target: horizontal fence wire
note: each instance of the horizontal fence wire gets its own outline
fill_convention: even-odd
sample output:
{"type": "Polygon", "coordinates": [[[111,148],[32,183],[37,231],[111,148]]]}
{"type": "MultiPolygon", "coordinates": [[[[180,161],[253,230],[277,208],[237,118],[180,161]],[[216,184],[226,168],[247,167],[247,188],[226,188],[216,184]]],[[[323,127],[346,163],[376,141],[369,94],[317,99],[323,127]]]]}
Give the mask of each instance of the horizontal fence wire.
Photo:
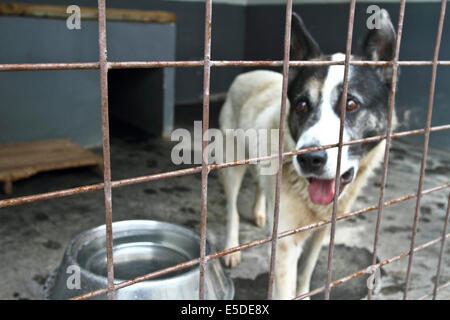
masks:
{"type": "MultiPolygon", "coordinates": [[[[106,31],[105,0],[98,0],[99,16],[99,62],[0,64],[0,72],[60,70],[85,70],[96,69],[100,70],[101,98],[104,174],[103,183],[84,186],[45,193],[0,200],[0,208],[7,207],[101,190],[105,192],[105,209],[107,249],[107,269],[108,287],[73,298],[74,300],[90,298],[107,293],[109,299],[113,299],[115,290],[198,264],[200,265],[200,283],[199,298],[204,299],[204,274],[207,261],[235,252],[270,242],[272,243],[268,296],[271,299],[277,239],[330,224],[333,230],[337,221],[378,209],[378,219],[381,219],[382,208],[416,197],[416,211],[410,250],[374,265],[380,267],[409,255],[408,268],[404,294],[406,298],[411,265],[414,253],[441,241],[441,245],[434,291],[420,298],[436,297],[436,293],[450,286],[450,282],[439,286],[439,274],[445,241],[450,235],[446,233],[449,208],[447,208],[446,221],[442,236],[419,246],[414,246],[414,242],[417,225],[418,210],[421,197],[432,192],[449,188],[450,182],[423,191],[423,179],[430,133],[450,129],[450,125],[430,126],[437,66],[450,66],[450,60],[438,60],[439,46],[441,40],[446,1],[442,0],[435,50],[432,61],[398,61],[398,47],[393,61],[376,61],[350,60],[350,55],[355,1],[351,0],[348,31],[347,36],[346,57],[345,61],[290,61],[288,46],[290,39],[290,13],[292,9],[292,0],[287,0],[286,9],[286,21],[285,55],[283,60],[252,61],[240,60],[212,60],[210,56],[211,50],[211,28],[212,0],[205,0],[205,54],[203,60],[179,61],[107,61],[106,46],[106,31]],[[282,142],[278,154],[216,164],[207,164],[203,159],[201,166],[112,181],[111,176],[108,112],[107,70],[131,68],[204,67],[203,112],[203,132],[209,128],[209,86],[210,68],[215,67],[282,67],[285,80],[289,67],[312,66],[330,66],[333,65],[344,65],[347,78],[349,65],[364,66],[392,66],[394,71],[400,66],[433,66],[428,107],[426,128],[393,133],[388,129],[386,135],[370,137],[346,142],[342,141],[342,131],[338,143],[329,145],[282,152],[282,142]],[[387,140],[383,171],[383,178],[387,173],[390,139],[419,134],[425,134],[419,187],[417,192],[384,202],[382,194],[377,205],[337,216],[337,202],[335,198],[332,217],[310,225],[281,232],[274,226],[272,236],[260,239],[208,255],[205,255],[206,225],[207,181],[209,171],[222,168],[253,163],[278,158],[280,162],[286,157],[314,151],[337,147],[340,153],[342,146],[387,140]],[[202,173],[201,244],[200,257],[180,264],[118,283],[114,283],[113,265],[112,212],[111,188],[119,187],[197,173],[202,173]]],[[[359,276],[368,271],[369,267],[331,283],[331,271],[334,243],[334,232],[330,238],[330,249],[328,257],[327,281],[324,286],[297,297],[294,299],[302,299],[324,291],[327,299],[331,288],[359,276]]],[[[396,45],[399,46],[405,1],[401,1],[399,25],[396,45]]],[[[282,124],[286,91],[284,87],[280,120],[282,124]]],[[[278,222],[278,210],[274,210],[275,222],[278,222]]],[[[207,141],[203,140],[202,148],[204,153],[207,141]]],[[[395,89],[391,94],[391,106],[395,93],[395,89]]],[[[278,194],[281,182],[277,181],[278,194]]],[[[374,241],[374,257],[377,240],[374,241]]],[[[340,132],[343,128],[342,116],[340,132]]],[[[335,183],[339,184],[337,177],[335,183]]],[[[284,131],[279,136],[283,137],[284,131]]]]}
{"type": "MultiPolygon", "coordinates": [[[[371,271],[375,267],[378,269],[385,265],[389,264],[395,261],[399,260],[404,257],[409,256],[413,253],[424,249],[441,241],[441,237],[440,237],[418,246],[410,250],[397,255],[389,259],[387,259],[377,264],[368,267],[345,277],[339,279],[330,283],[330,288],[335,286],[340,285],[350,280],[360,276],[371,271]]],[[[318,288],[307,293],[300,295],[292,300],[301,300],[308,297],[315,295],[321,292],[325,291],[325,286],[318,288]]],[[[450,238],[450,233],[445,236],[445,238],[450,238]]]]}
{"type": "MultiPolygon", "coordinates": [[[[199,264],[200,259],[196,258],[176,265],[128,280],[115,284],[116,290],[140,282],[156,278],[160,276],[199,264]]],[[[265,244],[271,241],[272,236],[252,241],[241,245],[216,252],[205,257],[207,260],[216,259],[229,254],[246,249],[265,244]]],[[[278,239],[282,238],[306,231],[319,228],[331,222],[331,219],[326,219],[315,223],[297,228],[284,231],[278,234],[278,239]]],[[[345,214],[338,216],[336,221],[339,221],[371,211],[376,210],[378,206],[372,206],[345,214]]],[[[86,299],[101,295],[108,291],[106,287],[86,294],[81,295],[72,299],[78,300],[81,299],[86,299]]],[[[414,193],[384,202],[384,206],[388,206],[414,198],[418,195],[414,193]]],[[[450,188],[450,183],[441,185],[421,191],[423,196],[424,195],[450,188]]]]}
{"type": "MultiPolygon", "coordinates": [[[[79,70],[100,69],[100,62],[70,62],[68,63],[37,63],[15,64],[0,64],[0,72],[21,71],[67,70],[79,70]]],[[[204,60],[189,60],[187,61],[145,61],[107,62],[108,69],[145,68],[160,68],[173,67],[178,68],[185,67],[204,67],[204,60]]],[[[210,67],[283,67],[283,60],[263,60],[259,61],[241,60],[210,60],[210,67]]],[[[320,66],[343,65],[343,61],[320,60],[322,61],[290,61],[289,66],[299,67],[300,66],[320,66]]],[[[359,66],[391,66],[393,61],[379,61],[351,60],[348,64],[359,66]]],[[[398,66],[433,66],[433,61],[398,61],[398,66]]],[[[450,60],[444,60],[435,62],[439,66],[450,66],[450,60]]]]}
{"type": "Polygon", "coordinates": [[[424,300],[430,297],[431,297],[435,298],[436,292],[438,292],[448,287],[450,287],[450,281],[438,287],[435,291],[435,292],[427,294],[417,299],[418,300],[424,300]]]}
{"type": "MultiPolygon", "coordinates": [[[[95,184],[66,189],[38,194],[18,197],[0,200],[0,208],[20,205],[33,202],[65,197],[79,194],[102,190],[104,186],[103,182],[95,184]]],[[[170,171],[154,174],[116,180],[111,182],[111,187],[114,188],[154,181],[162,179],[170,178],[187,175],[201,173],[201,166],[197,166],[189,168],[170,171]]],[[[226,162],[218,164],[208,164],[208,170],[210,171],[228,167],[253,163],[270,160],[278,157],[278,154],[244,159],[230,162],[226,162]]],[[[289,151],[282,153],[284,157],[292,156],[325,149],[334,148],[339,144],[326,145],[289,151]]],[[[384,135],[348,141],[343,143],[343,145],[349,145],[381,141],[387,137],[384,135]]],[[[399,138],[414,135],[423,134],[424,129],[415,129],[391,134],[391,138],[399,138]]],[[[436,126],[430,128],[430,132],[437,132],[446,130],[450,130],[450,124],[446,125],[436,126]]]]}

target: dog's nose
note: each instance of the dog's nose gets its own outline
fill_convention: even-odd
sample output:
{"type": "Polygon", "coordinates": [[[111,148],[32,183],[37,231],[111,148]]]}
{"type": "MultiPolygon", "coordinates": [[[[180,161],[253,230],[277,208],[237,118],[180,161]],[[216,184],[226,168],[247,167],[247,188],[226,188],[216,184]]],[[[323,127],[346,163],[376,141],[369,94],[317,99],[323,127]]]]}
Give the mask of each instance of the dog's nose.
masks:
{"type": "Polygon", "coordinates": [[[311,152],[309,153],[301,154],[297,156],[297,160],[302,170],[306,173],[318,173],[325,165],[327,161],[327,154],[325,150],[320,150],[318,151],[311,152]]]}

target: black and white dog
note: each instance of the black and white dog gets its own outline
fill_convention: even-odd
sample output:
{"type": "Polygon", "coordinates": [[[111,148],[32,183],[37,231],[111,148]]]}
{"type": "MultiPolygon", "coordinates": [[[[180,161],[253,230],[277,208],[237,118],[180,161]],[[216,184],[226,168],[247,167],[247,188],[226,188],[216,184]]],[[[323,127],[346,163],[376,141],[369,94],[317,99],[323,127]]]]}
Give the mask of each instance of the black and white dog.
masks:
{"type": "MultiPolygon", "coordinates": [[[[383,155],[384,146],[383,142],[347,145],[342,148],[340,190],[334,190],[337,159],[337,147],[284,158],[279,221],[279,232],[311,224],[331,217],[334,194],[339,191],[338,215],[348,212],[352,204],[383,155]]],[[[339,138],[341,96],[344,73],[344,65],[291,67],[289,73],[287,112],[284,140],[285,151],[337,143],[339,138]]],[[[282,75],[276,72],[259,70],[246,73],[237,77],[232,84],[221,112],[219,121],[221,130],[254,128],[271,130],[279,128],[282,80],[282,75]]],[[[351,65],[349,69],[349,84],[343,140],[347,141],[386,134],[389,92],[392,77],[392,68],[388,66],[365,66],[351,65]]],[[[274,297],[280,299],[289,299],[309,291],[310,280],[327,228],[323,227],[317,230],[302,232],[280,239],[276,263],[274,297]],[[296,270],[300,255],[305,263],[296,270]]],[[[394,56],[395,32],[388,13],[381,9],[378,29],[369,30],[364,42],[362,57],[352,56],[351,60],[390,61],[394,56]]],[[[228,218],[226,248],[238,246],[239,218],[237,208],[237,200],[246,165],[222,169],[220,173],[226,196],[228,218]]],[[[325,60],[342,61],[346,57],[341,53],[324,55],[298,15],[294,14],[292,18],[291,51],[291,60],[325,60]]],[[[263,226],[267,215],[271,226],[274,207],[275,175],[261,175],[256,165],[258,186],[253,213],[257,226],[263,226]]],[[[240,263],[241,253],[237,252],[223,257],[225,265],[232,267],[240,263]]],[[[397,123],[393,114],[393,124],[397,123]]]]}

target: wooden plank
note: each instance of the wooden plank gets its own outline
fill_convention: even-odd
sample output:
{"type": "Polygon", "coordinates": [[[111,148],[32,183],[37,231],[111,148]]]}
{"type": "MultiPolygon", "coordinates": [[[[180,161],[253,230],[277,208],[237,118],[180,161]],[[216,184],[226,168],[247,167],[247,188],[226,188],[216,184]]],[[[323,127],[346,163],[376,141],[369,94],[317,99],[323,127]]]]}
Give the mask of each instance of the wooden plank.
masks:
{"type": "MultiPolygon", "coordinates": [[[[0,3],[0,15],[21,16],[44,18],[50,18],[67,19],[70,15],[67,11],[68,6],[52,5],[40,5],[17,3],[11,2],[13,3],[0,3]]],[[[107,20],[116,21],[123,21],[149,23],[172,23],[176,22],[176,16],[174,13],[166,11],[125,9],[109,8],[106,11],[106,16],[107,20]]],[[[80,7],[81,11],[81,19],[94,20],[98,20],[98,9],[93,7],[80,7]]]]}
{"type": "Polygon", "coordinates": [[[94,166],[101,170],[103,163],[102,158],[86,149],[69,139],[52,139],[48,140],[39,140],[27,142],[18,142],[4,143],[0,144],[0,182],[4,182],[4,191],[9,194],[12,189],[12,182],[21,179],[26,178],[39,172],[86,166],[94,166]]]}

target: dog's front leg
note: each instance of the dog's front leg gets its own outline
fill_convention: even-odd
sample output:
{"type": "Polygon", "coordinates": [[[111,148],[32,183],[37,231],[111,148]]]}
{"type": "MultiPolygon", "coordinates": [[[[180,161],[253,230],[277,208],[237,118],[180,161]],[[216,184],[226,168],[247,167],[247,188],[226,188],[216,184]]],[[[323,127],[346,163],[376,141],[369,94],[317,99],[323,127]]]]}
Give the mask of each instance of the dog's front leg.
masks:
{"type": "Polygon", "coordinates": [[[258,184],[257,183],[256,195],[255,200],[253,208],[253,215],[255,224],[259,227],[263,227],[265,226],[266,218],[266,200],[263,188],[258,184]]]}
{"type": "MultiPolygon", "coordinates": [[[[294,297],[296,290],[297,268],[297,262],[302,249],[295,235],[279,239],[277,246],[277,254],[275,264],[275,275],[273,290],[273,299],[290,299],[294,297]]],[[[266,209],[268,221],[268,226],[272,231],[273,225],[273,216],[274,214],[276,175],[270,176],[260,176],[260,181],[265,190],[266,204],[266,209]]],[[[279,215],[281,220],[283,216],[282,208],[280,207],[279,215]]]]}
{"type": "Polygon", "coordinates": [[[275,278],[273,299],[285,300],[294,298],[296,293],[297,273],[297,262],[303,248],[299,244],[295,236],[289,236],[278,241],[275,271],[275,278]]]}
{"type": "MultiPolygon", "coordinates": [[[[227,200],[227,231],[225,249],[235,247],[239,245],[239,216],[237,206],[237,200],[241,183],[245,173],[246,167],[244,166],[229,167],[221,171],[221,177],[224,187],[227,200]]],[[[235,267],[241,262],[241,252],[238,251],[227,255],[222,258],[225,265],[229,267],[235,267]]]]}
{"type": "Polygon", "coordinates": [[[304,294],[310,291],[310,285],[311,277],[315,267],[321,248],[324,237],[327,233],[329,227],[325,226],[313,232],[310,239],[306,243],[300,262],[298,279],[297,286],[297,296],[304,294]]]}

